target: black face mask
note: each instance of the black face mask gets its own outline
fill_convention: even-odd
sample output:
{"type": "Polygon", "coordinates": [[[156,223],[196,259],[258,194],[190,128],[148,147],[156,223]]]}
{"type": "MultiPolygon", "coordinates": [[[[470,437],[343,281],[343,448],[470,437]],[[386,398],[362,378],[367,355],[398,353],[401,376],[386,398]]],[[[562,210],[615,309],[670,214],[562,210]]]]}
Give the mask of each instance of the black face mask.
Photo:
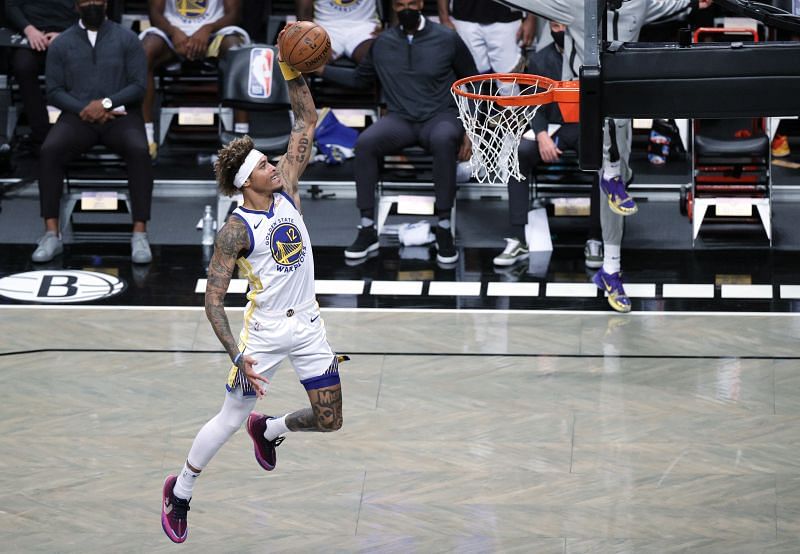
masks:
{"type": "Polygon", "coordinates": [[[411,33],[417,30],[422,13],[418,10],[408,9],[408,8],[397,12],[397,15],[400,25],[406,33],[411,33]]]}
{"type": "Polygon", "coordinates": [[[106,7],[102,4],[91,4],[79,7],[80,18],[86,27],[92,29],[98,29],[104,21],[106,17],[106,7]]]}
{"type": "Polygon", "coordinates": [[[565,31],[559,31],[557,32],[551,31],[551,35],[555,44],[561,49],[563,50],[564,48],[565,35],[565,31]]]}

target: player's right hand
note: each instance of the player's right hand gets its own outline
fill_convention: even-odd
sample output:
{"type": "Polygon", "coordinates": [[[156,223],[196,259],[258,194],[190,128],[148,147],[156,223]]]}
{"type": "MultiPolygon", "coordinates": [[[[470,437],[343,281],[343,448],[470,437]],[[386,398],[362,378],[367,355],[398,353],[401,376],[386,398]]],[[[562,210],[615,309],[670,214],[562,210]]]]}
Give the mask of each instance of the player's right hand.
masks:
{"type": "Polygon", "coordinates": [[[259,399],[265,397],[266,390],[261,386],[260,381],[269,385],[269,380],[256,372],[255,367],[258,362],[251,356],[247,355],[243,355],[239,363],[239,371],[242,372],[250,383],[259,399]]]}

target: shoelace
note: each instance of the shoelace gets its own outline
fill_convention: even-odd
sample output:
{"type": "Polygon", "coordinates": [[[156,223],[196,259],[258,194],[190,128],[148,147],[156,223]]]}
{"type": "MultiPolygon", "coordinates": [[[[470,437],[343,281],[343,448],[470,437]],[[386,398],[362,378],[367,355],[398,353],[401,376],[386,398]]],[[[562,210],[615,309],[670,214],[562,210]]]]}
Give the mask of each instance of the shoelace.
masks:
{"type": "Polygon", "coordinates": [[[172,515],[175,519],[180,520],[187,520],[187,513],[190,509],[189,502],[188,500],[184,500],[173,496],[172,500],[173,508],[172,515]]]}

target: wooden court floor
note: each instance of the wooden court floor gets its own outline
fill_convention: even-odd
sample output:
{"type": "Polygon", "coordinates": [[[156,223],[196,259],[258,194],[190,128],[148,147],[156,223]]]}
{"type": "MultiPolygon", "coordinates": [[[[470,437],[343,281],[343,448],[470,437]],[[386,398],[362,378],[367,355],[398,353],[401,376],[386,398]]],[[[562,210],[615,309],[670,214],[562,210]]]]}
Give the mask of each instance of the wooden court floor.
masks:
{"type": "MultiPolygon", "coordinates": [[[[268,474],[257,467],[246,432],[238,432],[199,479],[189,515],[189,539],[183,546],[170,543],[160,528],[160,490],[165,475],[180,468],[195,433],[220,408],[227,363],[201,309],[4,308],[0,308],[0,551],[9,552],[329,552],[712,553],[800,552],[800,317],[791,315],[637,314],[460,311],[442,312],[323,310],[332,347],[353,357],[343,366],[344,428],[333,435],[292,434],[278,449],[278,469],[268,474]]],[[[280,370],[259,410],[276,415],[305,406],[306,397],[289,366],[280,370]]],[[[231,310],[231,320],[237,332],[242,310],[231,310]]]]}

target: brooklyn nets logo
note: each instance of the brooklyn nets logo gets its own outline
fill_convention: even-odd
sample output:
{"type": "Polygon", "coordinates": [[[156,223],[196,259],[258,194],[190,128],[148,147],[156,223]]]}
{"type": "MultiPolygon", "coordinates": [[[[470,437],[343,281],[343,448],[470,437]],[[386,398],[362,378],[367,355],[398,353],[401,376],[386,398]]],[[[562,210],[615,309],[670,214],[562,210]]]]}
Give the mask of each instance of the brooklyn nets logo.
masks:
{"type": "Polygon", "coordinates": [[[272,255],[278,266],[279,271],[290,271],[300,266],[305,258],[305,249],[299,229],[292,222],[283,222],[278,224],[271,230],[269,240],[272,255]]]}

